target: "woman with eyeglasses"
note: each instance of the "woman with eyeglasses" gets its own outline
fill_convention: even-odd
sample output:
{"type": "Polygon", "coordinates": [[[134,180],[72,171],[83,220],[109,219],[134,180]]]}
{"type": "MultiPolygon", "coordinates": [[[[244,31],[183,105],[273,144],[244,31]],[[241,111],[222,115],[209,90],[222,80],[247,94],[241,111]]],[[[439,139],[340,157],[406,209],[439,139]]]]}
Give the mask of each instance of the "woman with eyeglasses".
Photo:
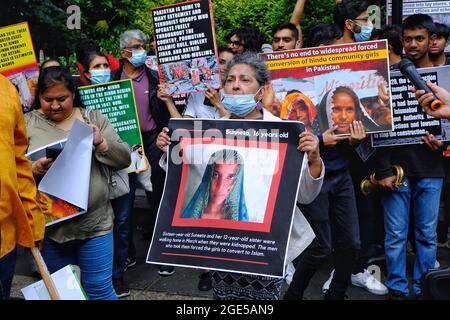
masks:
{"type": "Polygon", "coordinates": [[[235,54],[239,54],[243,53],[247,51],[252,51],[256,53],[260,52],[262,46],[265,42],[265,38],[259,30],[247,27],[243,27],[232,31],[228,38],[228,42],[227,47],[231,49],[235,54]]]}

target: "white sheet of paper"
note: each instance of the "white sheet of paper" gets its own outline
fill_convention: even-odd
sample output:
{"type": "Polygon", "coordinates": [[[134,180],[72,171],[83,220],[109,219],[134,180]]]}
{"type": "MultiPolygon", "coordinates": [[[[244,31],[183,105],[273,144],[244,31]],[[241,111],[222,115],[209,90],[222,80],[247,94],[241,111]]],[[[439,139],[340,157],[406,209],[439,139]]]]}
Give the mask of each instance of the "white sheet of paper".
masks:
{"type": "MultiPolygon", "coordinates": [[[[67,266],[53,273],[51,276],[61,300],[88,300],[81,286],[80,282],[72,265],[67,265],[67,266]]],[[[51,300],[50,295],[43,281],[44,280],[40,280],[20,290],[24,296],[26,300],[51,300]]]]}
{"type": "Polygon", "coordinates": [[[88,205],[89,187],[91,168],[93,136],[92,128],[79,120],[75,120],[64,149],[44,176],[39,185],[38,190],[59,198],[83,209],[86,210],[88,205]]]}

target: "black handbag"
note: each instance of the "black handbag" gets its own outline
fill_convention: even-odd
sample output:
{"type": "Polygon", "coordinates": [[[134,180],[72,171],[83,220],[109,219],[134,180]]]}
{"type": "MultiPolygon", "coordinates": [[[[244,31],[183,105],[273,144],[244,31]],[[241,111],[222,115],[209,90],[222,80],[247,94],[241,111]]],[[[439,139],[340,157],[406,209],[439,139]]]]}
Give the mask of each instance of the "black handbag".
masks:
{"type": "Polygon", "coordinates": [[[439,269],[432,269],[427,272],[423,275],[421,283],[422,287],[422,295],[423,299],[428,300],[450,300],[450,267],[439,269]]]}

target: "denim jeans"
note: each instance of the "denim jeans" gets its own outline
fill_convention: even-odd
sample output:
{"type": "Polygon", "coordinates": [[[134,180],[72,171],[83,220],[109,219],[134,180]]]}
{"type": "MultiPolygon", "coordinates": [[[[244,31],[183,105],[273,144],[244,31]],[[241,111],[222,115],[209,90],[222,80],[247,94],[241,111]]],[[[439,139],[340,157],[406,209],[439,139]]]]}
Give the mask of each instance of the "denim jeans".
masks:
{"type": "Polygon", "coordinates": [[[74,240],[60,244],[45,237],[42,255],[50,273],[57,271],[69,264],[78,265],[81,271],[81,281],[84,289],[90,300],[118,300],[112,284],[113,246],[113,233],[109,232],[108,234],[83,240],[74,240]]]}
{"type": "Polygon", "coordinates": [[[321,191],[317,198],[310,205],[299,205],[300,209],[312,227],[316,237],[309,247],[299,256],[292,282],[286,294],[284,299],[301,299],[310,280],[326,259],[334,251],[334,263],[335,269],[334,276],[326,296],[327,299],[344,299],[346,290],[350,281],[351,272],[360,249],[360,240],[356,207],[353,185],[348,171],[327,174],[325,176],[321,191]]]}
{"type": "Polygon", "coordinates": [[[411,199],[412,201],[414,216],[414,229],[416,253],[414,262],[413,281],[413,289],[416,294],[421,294],[420,280],[422,276],[428,269],[433,268],[436,260],[437,240],[436,230],[438,219],[440,196],[443,182],[443,178],[405,178],[406,186],[401,186],[398,190],[391,192],[385,192],[383,197],[384,217],[384,221],[386,234],[385,243],[385,251],[387,266],[387,279],[386,286],[391,289],[399,291],[406,295],[409,293],[406,272],[406,248],[407,244],[410,207],[411,199]]]}
{"type": "Polygon", "coordinates": [[[127,194],[115,199],[111,200],[111,204],[114,212],[114,227],[113,231],[114,239],[114,249],[113,272],[113,278],[121,278],[123,277],[130,244],[131,239],[131,225],[130,220],[133,207],[135,193],[137,182],[136,173],[130,173],[129,176],[130,192],[127,194]]]}
{"type": "Polygon", "coordinates": [[[0,260],[0,300],[8,300],[9,298],[13,278],[15,270],[17,251],[15,248],[14,250],[4,256],[0,260]]]}

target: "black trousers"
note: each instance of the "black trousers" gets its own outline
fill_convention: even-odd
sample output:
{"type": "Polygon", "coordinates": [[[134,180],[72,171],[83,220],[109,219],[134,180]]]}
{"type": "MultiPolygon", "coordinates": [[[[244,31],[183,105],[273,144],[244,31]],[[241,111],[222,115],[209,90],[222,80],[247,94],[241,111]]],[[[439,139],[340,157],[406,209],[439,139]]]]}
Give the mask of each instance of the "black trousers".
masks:
{"type": "Polygon", "coordinates": [[[326,174],[321,191],[315,200],[309,205],[298,205],[310,224],[316,236],[310,246],[299,256],[292,282],[285,295],[284,299],[302,299],[304,292],[313,276],[329,255],[333,252],[335,269],[334,276],[326,295],[325,299],[344,299],[346,290],[350,281],[350,276],[360,248],[360,242],[358,218],[352,181],[348,171],[326,174]]]}
{"type": "Polygon", "coordinates": [[[146,156],[149,161],[151,168],[151,179],[153,190],[152,192],[146,192],[147,198],[149,202],[150,211],[151,217],[156,217],[164,188],[165,176],[165,171],[159,166],[159,162],[163,154],[163,153],[156,145],[156,140],[159,133],[158,129],[151,130],[153,131],[142,133],[144,145],[144,151],[146,156]]]}

